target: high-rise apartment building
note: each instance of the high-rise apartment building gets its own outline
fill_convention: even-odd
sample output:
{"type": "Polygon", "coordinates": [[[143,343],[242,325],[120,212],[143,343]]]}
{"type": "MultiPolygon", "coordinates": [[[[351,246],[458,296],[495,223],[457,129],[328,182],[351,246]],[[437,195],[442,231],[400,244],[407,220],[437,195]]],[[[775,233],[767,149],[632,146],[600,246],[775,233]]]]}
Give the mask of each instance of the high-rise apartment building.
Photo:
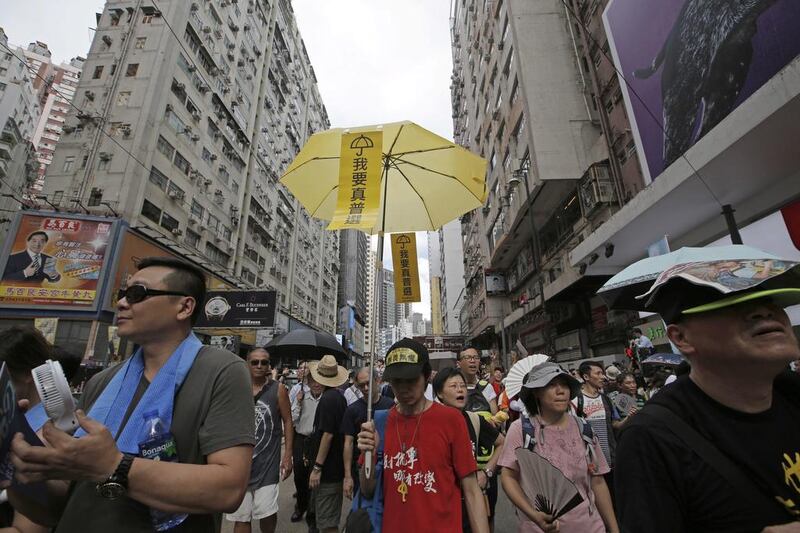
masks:
{"type": "Polygon", "coordinates": [[[41,108],[41,115],[31,140],[36,147],[37,157],[39,163],[38,178],[32,186],[32,196],[41,193],[47,168],[52,161],[56,145],[60,139],[67,116],[79,82],[84,59],[80,57],[73,58],[69,63],[56,64],[52,62],[51,53],[46,43],[37,41],[29,44],[27,48],[20,51],[27,62],[38,102],[41,108]]]}
{"type": "MultiPolygon", "coordinates": [[[[609,113],[619,113],[611,89],[594,81],[595,70],[588,68],[586,57],[594,57],[578,32],[580,27],[560,0],[482,2],[470,0],[454,3],[451,22],[454,71],[451,85],[455,141],[488,159],[487,181],[489,196],[485,206],[461,217],[465,289],[461,298],[459,316],[462,332],[479,347],[501,347],[503,334],[509,347],[518,339],[531,351],[548,351],[560,362],[622,349],[624,338],[616,333],[594,336],[591,318],[595,292],[602,281],[571,265],[569,252],[598,227],[640,186],[634,172],[623,182],[617,147],[627,137],[611,138],[605,133],[609,113]]],[[[445,306],[458,296],[447,293],[445,306]]],[[[616,115],[618,129],[622,119],[616,115]]]]}
{"type": "Polygon", "coordinates": [[[369,277],[367,270],[368,263],[369,237],[363,232],[355,230],[344,230],[339,232],[339,256],[340,268],[338,281],[337,302],[338,314],[337,332],[341,334],[353,351],[359,356],[364,353],[364,328],[366,323],[367,309],[367,285],[369,277]]]}
{"type": "Polygon", "coordinates": [[[440,303],[443,333],[453,335],[462,334],[460,318],[461,307],[463,303],[463,294],[465,289],[464,268],[464,257],[461,228],[461,224],[457,219],[443,226],[438,232],[437,238],[439,242],[440,254],[440,270],[442,278],[440,284],[440,303]]]}
{"type": "Polygon", "coordinates": [[[20,61],[19,52],[9,45],[7,35],[0,27],[0,106],[0,195],[0,240],[4,240],[11,221],[9,215],[28,202],[25,198],[28,188],[35,182],[37,175],[37,167],[35,146],[31,141],[41,113],[33,88],[32,77],[24,62],[20,61]]]}
{"type": "Polygon", "coordinates": [[[70,111],[46,178],[45,191],[52,203],[66,209],[80,208],[97,213],[118,213],[133,225],[212,270],[240,280],[244,286],[278,290],[279,311],[301,322],[331,332],[335,331],[339,254],[338,236],[308,214],[277,179],[310,135],[330,125],[289,1],[241,0],[180,1],[162,0],[132,6],[128,1],[108,0],[98,19],[97,30],[84,66],[74,101],[81,112],[70,111]]]}
{"type": "Polygon", "coordinates": [[[394,284],[394,276],[393,271],[384,268],[381,273],[379,303],[379,328],[384,329],[397,324],[397,309],[394,284]]]}
{"type": "Polygon", "coordinates": [[[427,234],[428,246],[428,253],[429,273],[430,281],[431,333],[436,334],[443,334],[443,330],[441,300],[442,269],[441,260],[441,247],[438,232],[430,232],[427,234]]]}
{"type": "MultiPolygon", "coordinates": [[[[380,328],[378,324],[373,321],[373,310],[375,295],[375,272],[376,254],[371,248],[369,238],[366,253],[367,276],[366,295],[366,308],[364,334],[364,355],[365,359],[369,358],[372,350],[373,336],[377,334],[380,328]]],[[[374,339],[377,347],[378,344],[377,339],[374,339]]]]}

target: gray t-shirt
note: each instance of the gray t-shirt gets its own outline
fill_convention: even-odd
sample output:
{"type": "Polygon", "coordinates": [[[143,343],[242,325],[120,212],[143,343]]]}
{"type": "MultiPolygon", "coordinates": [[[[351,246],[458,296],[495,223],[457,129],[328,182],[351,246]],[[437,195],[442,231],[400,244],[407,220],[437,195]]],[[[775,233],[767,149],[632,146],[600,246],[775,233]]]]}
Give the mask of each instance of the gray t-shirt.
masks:
{"type": "Polygon", "coordinates": [[[256,442],[253,451],[250,482],[248,488],[257,489],[269,485],[276,485],[279,481],[279,472],[282,438],[282,420],[278,402],[278,391],[281,384],[271,379],[255,398],[255,412],[256,442]]]}
{"type": "MultiPolygon", "coordinates": [[[[175,398],[171,431],[175,439],[180,462],[188,464],[205,464],[208,455],[220,450],[244,444],[254,445],[253,401],[250,375],[244,361],[232,353],[212,347],[204,347],[199,353],[175,398]]],[[[68,501],[55,533],[83,532],[88,533],[137,533],[154,531],[146,505],[125,497],[113,501],[98,496],[93,482],[78,482],[72,484],[68,501]]],[[[117,365],[99,373],[88,382],[78,406],[87,412],[122,365],[117,365]]],[[[219,532],[221,525],[221,514],[192,514],[179,526],[169,531],[198,533],[219,532]]],[[[128,417],[148,386],[148,382],[142,378],[126,417],[128,417]]]]}

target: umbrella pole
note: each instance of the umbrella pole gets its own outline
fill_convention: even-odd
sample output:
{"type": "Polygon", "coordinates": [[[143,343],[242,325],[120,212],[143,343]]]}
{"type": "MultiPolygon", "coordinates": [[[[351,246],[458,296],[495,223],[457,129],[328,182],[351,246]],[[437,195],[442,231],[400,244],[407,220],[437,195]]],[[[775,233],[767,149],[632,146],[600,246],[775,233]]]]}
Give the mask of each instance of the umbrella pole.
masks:
{"type": "MultiPolygon", "coordinates": [[[[378,313],[380,308],[381,282],[381,276],[383,268],[384,236],[388,183],[389,162],[387,158],[384,163],[383,176],[383,200],[381,226],[381,230],[378,235],[377,251],[375,265],[372,311],[370,319],[372,324],[371,330],[369,368],[369,386],[367,400],[367,421],[373,421],[373,409],[374,367],[376,344],[376,338],[379,332],[379,320],[378,313]]],[[[372,479],[372,452],[366,452],[364,466],[366,479],[372,479]]]]}

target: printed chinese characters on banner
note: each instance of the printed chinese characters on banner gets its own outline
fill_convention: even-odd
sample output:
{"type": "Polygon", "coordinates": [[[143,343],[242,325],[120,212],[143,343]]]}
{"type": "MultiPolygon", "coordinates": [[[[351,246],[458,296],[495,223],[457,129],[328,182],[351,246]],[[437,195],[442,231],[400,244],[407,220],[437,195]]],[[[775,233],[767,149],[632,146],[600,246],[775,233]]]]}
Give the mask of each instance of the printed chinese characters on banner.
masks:
{"type": "Polygon", "coordinates": [[[363,132],[342,134],[339,175],[339,185],[336,209],[328,229],[353,229],[372,230],[377,223],[381,196],[380,184],[382,165],[382,131],[367,131],[363,132]]]}
{"type": "Polygon", "coordinates": [[[421,302],[421,297],[416,246],[416,238],[414,233],[391,234],[392,255],[395,272],[395,295],[397,303],[421,302]]]}

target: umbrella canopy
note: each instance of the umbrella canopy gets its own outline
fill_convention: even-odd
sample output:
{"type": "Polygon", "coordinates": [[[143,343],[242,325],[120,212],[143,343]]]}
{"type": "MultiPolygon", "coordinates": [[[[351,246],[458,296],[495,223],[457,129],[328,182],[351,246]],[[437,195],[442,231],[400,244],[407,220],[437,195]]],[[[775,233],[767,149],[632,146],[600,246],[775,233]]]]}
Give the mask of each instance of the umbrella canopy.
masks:
{"type": "Polygon", "coordinates": [[[384,170],[381,177],[381,206],[378,219],[370,234],[436,230],[448,222],[484,204],[487,194],[485,180],[486,160],[412,122],[407,121],[380,125],[345,129],[337,128],[314,134],[286,170],[281,181],[303,205],[312,217],[331,221],[335,212],[339,186],[341,139],[343,133],[355,133],[381,129],[383,133],[383,158],[384,170]]]}
{"type": "Polygon", "coordinates": [[[636,298],[648,292],[654,281],[665,271],[679,265],[691,263],[730,260],[766,259],[780,260],[779,258],[758,249],[742,245],[729,245],[701,248],[685,247],[671,253],[643,259],[627,267],[613,277],[601,287],[598,293],[610,308],[648,311],[648,298],[636,298]]]}
{"type": "Polygon", "coordinates": [[[309,329],[297,329],[273,338],[265,347],[271,354],[282,356],[301,356],[307,358],[320,358],[325,355],[330,354],[339,359],[346,357],[344,349],[334,336],[327,333],[309,329]]]}
{"type": "Polygon", "coordinates": [[[676,366],[680,365],[684,360],[683,356],[679,354],[671,353],[655,353],[642,361],[642,364],[656,364],[676,366]]]}

